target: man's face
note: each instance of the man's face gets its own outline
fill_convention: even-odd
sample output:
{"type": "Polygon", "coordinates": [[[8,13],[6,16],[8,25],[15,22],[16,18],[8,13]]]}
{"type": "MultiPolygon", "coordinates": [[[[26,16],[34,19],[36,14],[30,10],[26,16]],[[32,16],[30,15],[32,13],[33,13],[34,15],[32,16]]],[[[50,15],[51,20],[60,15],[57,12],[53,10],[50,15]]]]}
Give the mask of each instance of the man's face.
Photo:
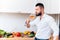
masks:
{"type": "Polygon", "coordinates": [[[36,6],[35,9],[36,16],[41,16],[42,12],[42,7],[36,6]]]}

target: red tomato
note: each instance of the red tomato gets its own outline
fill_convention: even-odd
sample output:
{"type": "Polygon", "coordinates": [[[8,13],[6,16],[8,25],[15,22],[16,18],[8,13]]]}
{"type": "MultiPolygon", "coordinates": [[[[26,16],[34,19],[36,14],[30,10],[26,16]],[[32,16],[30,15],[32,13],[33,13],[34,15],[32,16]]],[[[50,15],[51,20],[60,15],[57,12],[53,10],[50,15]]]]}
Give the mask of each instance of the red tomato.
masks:
{"type": "Polygon", "coordinates": [[[16,35],[18,37],[22,36],[21,35],[20,32],[17,32],[16,35]]]}

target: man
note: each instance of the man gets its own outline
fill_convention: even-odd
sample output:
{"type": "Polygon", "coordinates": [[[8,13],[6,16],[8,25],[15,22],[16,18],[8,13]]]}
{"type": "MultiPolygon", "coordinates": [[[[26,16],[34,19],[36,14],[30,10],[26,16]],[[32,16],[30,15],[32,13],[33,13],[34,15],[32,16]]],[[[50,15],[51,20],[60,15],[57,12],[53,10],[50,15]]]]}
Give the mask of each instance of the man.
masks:
{"type": "Polygon", "coordinates": [[[54,38],[52,39],[57,40],[59,33],[59,29],[54,19],[50,16],[44,13],[44,5],[41,3],[37,3],[35,6],[35,12],[37,17],[34,21],[30,22],[30,20],[26,20],[27,27],[34,26],[38,27],[37,28],[37,32],[35,38],[35,40],[49,40],[50,37],[53,32],[53,36],[54,38]]]}

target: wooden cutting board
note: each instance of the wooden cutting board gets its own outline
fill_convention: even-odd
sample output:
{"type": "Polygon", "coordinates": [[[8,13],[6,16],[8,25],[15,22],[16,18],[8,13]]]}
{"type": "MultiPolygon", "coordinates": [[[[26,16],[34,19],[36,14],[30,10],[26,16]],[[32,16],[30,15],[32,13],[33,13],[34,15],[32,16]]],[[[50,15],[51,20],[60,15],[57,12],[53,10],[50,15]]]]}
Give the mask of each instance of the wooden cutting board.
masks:
{"type": "Polygon", "coordinates": [[[17,38],[0,38],[0,40],[34,40],[34,38],[24,38],[21,37],[17,38]]]}

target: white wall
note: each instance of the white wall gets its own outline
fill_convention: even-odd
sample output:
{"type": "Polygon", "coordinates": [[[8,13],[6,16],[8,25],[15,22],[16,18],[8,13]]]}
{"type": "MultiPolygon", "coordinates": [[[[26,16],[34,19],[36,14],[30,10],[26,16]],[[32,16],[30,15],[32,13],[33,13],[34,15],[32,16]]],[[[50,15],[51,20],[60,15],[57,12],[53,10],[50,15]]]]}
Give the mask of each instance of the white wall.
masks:
{"type": "Polygon", "coordinates": [[[0,15],[0,29],[2,29],[8,32],[25,32],[23,31],[28,30],[35,31],[36,33],[36,28],[32,27],[28,28],[25,26],[24,27],[25,23],[25,19],[30,15],[28,14],[29,15],[23,14],[25,15],[18,13],[13,14],[5,13],[6,14],[2,13],[0,15]]]}

